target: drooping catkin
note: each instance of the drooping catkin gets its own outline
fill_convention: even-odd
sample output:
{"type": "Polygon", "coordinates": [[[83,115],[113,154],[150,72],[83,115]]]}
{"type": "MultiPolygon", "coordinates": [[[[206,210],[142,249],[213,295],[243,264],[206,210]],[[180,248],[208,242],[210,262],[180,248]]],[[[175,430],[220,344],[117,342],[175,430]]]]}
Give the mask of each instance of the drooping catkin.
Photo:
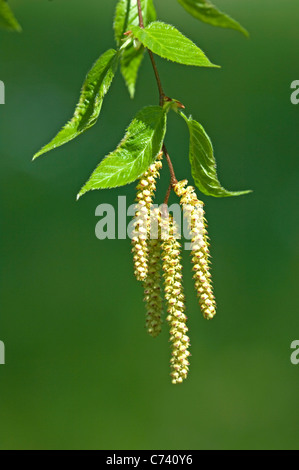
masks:
{"type": "MultiPolygon", "coordinates": [[[[159,225],[160,220],[159,209],[154,209],[151,214],[151,222],[156,223],[157,229],[156,238],[150,238],[148,241],[148,273],[144,283],[144,291],[145,295],[144,298],[146,305],[146,327],[148,332],[152,337],[156,337],[161,333],[162,325],[163,300],[161,293],[161,243],[159,225]]],[[[151,236],[153,235],[151,230],[151,236]]]]}
{"type": "Polygon", "coordinates": [[[195,287],[204,318],[211,320],[216,314],[216,305],[211,278],[210,267],[210,256],[207,229],[207,222],[205,218],[204,203],[198,200],[195,190],[192,186],[187,186],[188,180],[183,180],[174,187],[176,193],[181,199],[181,204],[183,207],[184,215],[187,219],[191,233],[192,240],[191,244],[192,250],[191,254],[192,258],[194,275],[195,287]]]}
{"type": "Polygon", "coordinates": [[[142,281],[146,279],[148,272],[148,252],[147,241],[149,229],[150,217],[150,211],[153,201],[154,195],[156,188],[156,180],[159,176],[159,172],[163,166],[161,161],[163,153],[161,152],[158,156],[156,161],[151,165],[141,178],[137,187],[137,195],[136,199],[137,205],[133,223],[134,227],[132,242],[133,247],[132,249],[134,264],[134,272],[137,280],[142,281]]]}
{"type": "Polygon", "coordinates": [[[189,363],[188,358],[190,354],[189,349],[190,341],[187,334],[188,330],[186,323],[187,319],[185,313],[185,299],[183,291],[182,280],[181,247],[178,237],[176,225],[171,216],[167,217],[164,213],[161,219],[161,230],[163,234],[162,255],[165,284],[165,296],[167,303],[167,310],[168,314],[167,318],[170,328],[170,340],[172,345],[171,370],[172,384],[178,384],[183,382],[187,377],[189,369],[189,363]]]}

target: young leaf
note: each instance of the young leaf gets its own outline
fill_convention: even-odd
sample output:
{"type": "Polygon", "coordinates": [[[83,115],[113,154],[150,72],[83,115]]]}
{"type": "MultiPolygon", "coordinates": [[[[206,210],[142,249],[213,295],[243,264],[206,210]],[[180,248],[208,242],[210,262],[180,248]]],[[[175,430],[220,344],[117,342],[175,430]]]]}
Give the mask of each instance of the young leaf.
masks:
{"type": "Polygon", "coordinates": [[[8,30],[20,32],[22,31],[22,29],[15,17],[6,0],[0,0],[0,27],[8,30]]]}
{"type": "Polygon", "coordinates": [[[190,142],[189,159],[190,159],[192,175],[196,185],[201,192],[207,195],[217,197],[221,197],[238,196],[250,193],[252,191],[244,191],[234,192],[228,191],[222,187],[218,179],[216,169],[216,163],[213,150],[213,147],[210,139],[201,125],[190,117],[189,119],[182,113],[180,113],[186,122],[188,126],[190,134],[190,142]]]}
{"type": "Polygon", "coordinates": [[[123,77],[128,88],[129,93],[131,98],[133,99],[135,95],[136,85],[139,69],[141,65],[144,55],[144,48],[142,45],[138,50],[134,49],[133,45],[131,45],[123,51],[121,58],[121,73],[123,77]]]}
{"type": "MultiPolygon", "coordinates": [[[[116,9],[114,24],[115,39],[119,47],[123,38],[124,40],[124,33],[131,29],[129,27],[139,25],[139,20],[138,11],[137,0],[119,0],[116,9]]],[[[152,0],[141,0],[141,4],[143,15],[144,26],[146,26],[150,23],[156,20],[156,13],[154,5],[152,0]]]]}
{"type": "Polygon", "coordinates": [[[83,85],[79,102],[72,118],[56,136],[52,141],[35,154],[34,159],[49,151],[65,144],[72,140],[93,126],[97,122],[102,106],[104,97],[109,89],[115,74],[117,68],[119,57],[119,53],[112,49],[109,50],[100,57],[89,72],[83,85]]]}
{"type": "Polygon", "coordinates": [[[163,142],[166,130],[166,114],[162,108],[157,106],[150,106],[141,110],[136,116],[130,125],[124,138],[114,152],[105,157],[93,173],[89,180],[79,193],[78,198],[90,190],[116,187],[125,185],[133,182],[143,175],[156,158],[162,147],[163,142]]]}
{"type": "Polygon", "coordinates": [[[142,30],[139,26],[133,26],[131,29],[134,35],[143,45],[154,53],[164,58],[181,64],[206,67],[218,67],[211,63],[200,48],[197,47],[192,41],[187,38],[174,27],[168,24],[161,22],[154,22],[142,30]]]}
{"type": "MultiPolygon", "coordinates": [[[[139,18],[138,13],[137,0],[119,0],[116,9],[116,14],[114,24],[115,38],[119,47],[125,38],[124,33],[130,30],[132,25],[133,26],[139,25],[139,18]]],[[[144,54],[144,48],[142,45],[139,49],[135,49],[133,42],[123,50],[121,58],[121,71],[132,99],[134,97],[136,84],[138,73],[144,54]]],[[[145,27],[156,19],[156,12],[153,4],[153,0],[141,0],[141,5],[143,13],[143,18],[145,27]]]]}
{"type": "Polygon", "coordinates": [[[211,25],[220,27],[225,28],[233,29],[241,32],[248,38],[249,34],[245,28],[244,28],[236,21],[229,16],[222,12],[208,0],[177,0],[182,5],[184,9],[194,17],[202,21],[211,25]]]}

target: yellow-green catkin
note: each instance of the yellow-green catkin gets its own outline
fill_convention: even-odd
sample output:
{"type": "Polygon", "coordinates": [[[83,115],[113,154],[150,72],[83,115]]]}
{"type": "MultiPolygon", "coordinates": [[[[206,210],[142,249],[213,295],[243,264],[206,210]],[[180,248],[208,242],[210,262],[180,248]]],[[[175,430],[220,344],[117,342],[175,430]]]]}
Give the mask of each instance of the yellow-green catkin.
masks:
{"type": "Polygon", "coordinates": [[[175,185],[175,192],[181,199],[181,203],[183,207],[184,214],[188,221],[192,239],[191,243],[192,253],[191,251],[193,266],[195,286],[204,318],[211,320],[216,314],[216,305],[211,278],[210,267],[210,256],[207,229],[207,222],[205,218],[204,203],[198,200],[194,187],[188,185],[188,180],[184,180],[175,185]]]}
{"type": "MultiPolygon", "coordinates": [[[[148,273],[144,283],[144,291],[145,295],[144,299],[146,304],[146,327],[148,332],[152,337],[156,337],[161,333],[162,327],[162,323],[163,301],[161,291],[161,240],[159,236],[159,229],[155,238],[148,239],[148,273]]],[[[160,218],[158,209],[152,210],[151,221],[159,223],[160,218]]]]}
{"type": "Polygon", "coordinates": [[[150,223],[150,212],[156,188],[156,180],[159,176],[159,172],[162,167],[162,151],[155,161],[144,174],[141,178],[137,187],[137,198],[136,196],[137,208],[134,218],[134,228],[132,242],[133,247],[132,249],[134,264],[134,272],[137,280],[142,281],[146,279],[148,272],[148,250],[147,241],[150,223]]]}
{"type": "Polygon", "coordinates": [[[190,341],[188,336],[187,319],[185,312],[185,299],[183,291],[182,280],[181,245],[178,238],[176,226],[172,218],[164,215],[161,221],[161,228],[164,240],[162,244],[162,256],[165,286],[165,296],[167,303],[167,310],[168,314],[167,318],[170,328],[170,340],[172,345],[171,370],[172,383],[177,384],[182,383],[187,377],[189,369],[189,363],[188,359],[190,355],[189,349],[190,341]]]}

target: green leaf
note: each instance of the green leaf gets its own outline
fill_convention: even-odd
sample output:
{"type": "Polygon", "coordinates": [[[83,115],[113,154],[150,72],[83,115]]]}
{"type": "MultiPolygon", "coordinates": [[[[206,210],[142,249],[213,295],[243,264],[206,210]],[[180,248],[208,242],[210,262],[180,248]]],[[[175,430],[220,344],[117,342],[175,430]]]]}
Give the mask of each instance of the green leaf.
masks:
{"type": "Polygon", "coordinates": [[[160,106],[150,106],[141,110],[136,116],[130,125],[124,138],[116,149],[102,160],[100,164],[93,173],[89,180],[79,193],[78,198],[90,190],[109,188],[121,186],[131,183],[143,175],[156,158],[158,154],[161,150],[166,130],[166,114],[160,106]]]}
{"type": "Polygon", "coordinates": [[[225,28],[233,29],[241,32],[248,38],[249,34],[246,29],[242,27],[239,23],[221,11],[208,0],[177,0],[182,5],[184,9],[194,17],[204,22],[214,26],[225,28]]]}
{"type": "Polygon", "coordinates": [[[12,11],[6,1],[7,0],[0,0],[0,28],[1,28],[13,31],[21,32],[23,30],[22,29],[15,17],[12,11]]]}
{"type": "Polygon", "coordinates": [[[216,164],[212,144],[210,139],[201,125],[190,117],[189,119],[182,113],[180,113],[188,125],[190,136],[190,142],[189,159],[190,159],[192,175],[196,185],[201,192],[207,195],[217,197],[221,197],[238,196],[250,193],[252,191],[242,191],[234,192],[228,191],[222,187],[217,177],[216,164]]]}
{"type": "Polygon", "coordinates": [[[134,35],[143,45],[154,53],[164,58],[181,64],[208,67],[218,67],[211,63],[200,48],[182,34],[173,26],[160,22],[154,22],[142,30],[138,25],[131,28],[134,35]]]}
{"type": "Polygon", "coordinates": [[[144,54],[144,48],[142,45],[140,49],[136,50],[133,46],[129,46],[128,48],[124,50],[121,59],[121,72],[129,91],[130,97],[133,99],[135,95],[136,85],[139,69],[143,60],[144,54]]]}
{"type": "MultiPolygon", "coordinates": [[[[124,35],[125,32],[130,30],[132,26],[137,26],[139,23],[137,0],[120,0],[117,5],[114,24],[115,38],[118,46],[121,46],[124,35]]],[[[133,98],[135,94],[135,90],[138,73],[144,54],[144,48],[142,45],[139,49],[135,49],[133,42],[123,50],[121,58],[121,71],[129,91],[131,98],[133,98]]],[[[141,0],[141,8],[142,6],[144,25],[146,26],[156,19],[156,12],[153,4],[153,0],[141,0]]]]}
{"type": "Polygon", "coordinates": [[[52,141],[35,154],[34,159],[49,151],[65,144],[72,140],[93,126],[97,122],[102,106],[104,97],[109,89],[115,74],[119,57],[119,53],[112,49],[109,50],[100,57],[89,72],[83,85],[79,102],[75,110],[73,117],[57,135],[52,141]]]}

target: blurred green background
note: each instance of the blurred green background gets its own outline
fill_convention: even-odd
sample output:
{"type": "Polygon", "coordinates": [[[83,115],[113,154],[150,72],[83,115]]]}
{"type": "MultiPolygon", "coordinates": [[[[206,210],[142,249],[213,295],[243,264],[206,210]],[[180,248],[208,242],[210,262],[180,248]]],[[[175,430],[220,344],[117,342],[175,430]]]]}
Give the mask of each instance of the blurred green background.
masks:
{"type": "MultiPolygon", "coordinates": [[[[169,348],[167,327],[159,340],[148,338],[145,331],[142,292],[133,275],[129,241],[98,241],[95,236],[95,208],[102,203],[117,204],[117,195],[127,195],[130,205],[134,199],[134,185],[116,190],[89,193],[77,203],[74,196],[101,158],[115,147],[132,117],[141,106],[157,103],[157,92],[148,57],[144,60],[135,101],[130,100],[119,75],[104,103],[100,122],[79,139],[31,164],[31,157],[71,116],[84,76],[96,58],[114,43],[111,25],[116,1],[42,0],[11,0],[11,5],[24,29],[22,35],[0,32],[0,78],[6,84],[6,104],[0,107],[1,276],[0,293],[1,310],[0,339],[6,344],[6,366],[0,366],[0,449],[298,449],[299,417],[298,403],[299,367],[290,363],[290,343],[299,337],[298,298],[298,138],[299,108],[290,103],[290,83],[299,78],[298,53],[299,0],[217,0],[217,5],[240,21],[251,33],[250,41],[234,31],[213,28],[191,19],[175,0],[156,1],[159,18],[175,25],[201,47],[213,62],[222,65],[222,70],[200,70],[157,60],[167,94],[182,101],[189,112],[204,125],[214,143],[220,179],[227,189],[254,189],[253,195],[232,199],[215,199],[204,197],[212,241],[213,271],[219,316],[212,322],[205,322],[201,317],[193,289],[188,252],[184,255],[185,280],[192,351],[190,378],[183,386],[171,386],[169,375],[169,348]]],[[[170,115],[167,142],[179,178],[190,177],[186,124],[170,115]]],[[[158,193],[161,200],[168,183],[168,174],[165,168],[158,193]]]]}

